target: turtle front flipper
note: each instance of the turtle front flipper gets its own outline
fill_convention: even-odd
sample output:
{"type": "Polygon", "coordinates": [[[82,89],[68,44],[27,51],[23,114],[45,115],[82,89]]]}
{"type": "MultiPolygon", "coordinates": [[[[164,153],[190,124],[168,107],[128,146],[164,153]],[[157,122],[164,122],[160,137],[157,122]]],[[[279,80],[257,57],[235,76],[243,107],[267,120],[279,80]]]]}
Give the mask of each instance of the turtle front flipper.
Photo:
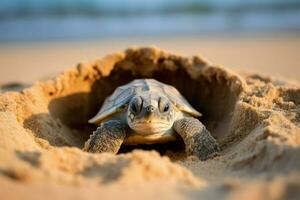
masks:
{"type": "Polygon", "coordinates": [[[88,152],[97,153],[108,152],[116,154],[120,148],[124,140],[126,135],[127,125],[118,120],[111,120],[102,124],[91,135],[89,140],[85,143],[83,150],[88,152]]]}
{"type": "Polygon", "coordinates": [[[193,155],[197,156],[200,160],[206,160],[213,157],[217,155],[220,150],[219,146],[216,140],[212,137],[210,133],[200,121],[194,118],[190,117],[188,117],[178,120],[174,123],[174,128],[177,133],[181,136],[184,141],[185,145],[186,151],[189,155],[193,155]]]}

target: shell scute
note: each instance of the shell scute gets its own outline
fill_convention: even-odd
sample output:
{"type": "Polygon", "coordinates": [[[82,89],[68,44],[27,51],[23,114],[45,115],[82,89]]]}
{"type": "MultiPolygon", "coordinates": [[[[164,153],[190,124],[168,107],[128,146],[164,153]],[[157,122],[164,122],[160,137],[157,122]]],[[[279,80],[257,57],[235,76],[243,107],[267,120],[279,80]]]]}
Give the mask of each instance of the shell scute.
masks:
{"type": "Polygon", "coordinates": [[[113,116],[121,110],[125,105],[129,103],[131,99],[137,94],[143,91],[148,90],[155,92],[159,92],[164,94],[180,111],[185,112],[195,117],[201,116],[201,114],[191,106],[188,102],[179,92],[176,88],[170,85],[165,84],[154,79],[136,79],[125,85],[117,87],[113,94],[106,98],[100,110],[96,115],[96,116],[89,120],[90,123],[99,124],[105,119],[113,116]]]}

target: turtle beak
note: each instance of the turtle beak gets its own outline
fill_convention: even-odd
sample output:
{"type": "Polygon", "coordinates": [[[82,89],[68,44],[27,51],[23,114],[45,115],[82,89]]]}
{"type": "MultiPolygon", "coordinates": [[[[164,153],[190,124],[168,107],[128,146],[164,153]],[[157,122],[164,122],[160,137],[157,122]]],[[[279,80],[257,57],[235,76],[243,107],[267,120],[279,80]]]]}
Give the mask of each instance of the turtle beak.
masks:
{"type": "Polygon", "coordinates": [[[149,120],[148,121],[148,122],[152,122],[151,121],[154,117],[155,107],[151,105],[150,105],[146,107],[145,110],[145,119],[149,120]]]}

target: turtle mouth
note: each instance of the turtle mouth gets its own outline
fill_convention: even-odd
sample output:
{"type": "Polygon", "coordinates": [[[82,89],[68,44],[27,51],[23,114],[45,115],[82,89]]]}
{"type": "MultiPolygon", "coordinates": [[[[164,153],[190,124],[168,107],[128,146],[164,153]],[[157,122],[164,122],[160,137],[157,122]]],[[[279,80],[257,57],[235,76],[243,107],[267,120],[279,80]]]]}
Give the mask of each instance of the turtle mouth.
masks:
{"type": "Polygon", "coordinates": [[[133,124],[136,125],[145,125],[149,124],[158,125],[163,125],[167,126],[171,125],[167,122],[164,122],[156,120],[144,120],[142,121],[138,121],[133,124]]]}
{"type": "Polygon", "coordinates": [[[131,129],[132,129],[137,133],[145,135],[154,134],[158,134],[167,132],[172,126],[168,123],[160,122],[154,122],[145,121],[141,122],[138,122],[130,125],[131,129]]]}

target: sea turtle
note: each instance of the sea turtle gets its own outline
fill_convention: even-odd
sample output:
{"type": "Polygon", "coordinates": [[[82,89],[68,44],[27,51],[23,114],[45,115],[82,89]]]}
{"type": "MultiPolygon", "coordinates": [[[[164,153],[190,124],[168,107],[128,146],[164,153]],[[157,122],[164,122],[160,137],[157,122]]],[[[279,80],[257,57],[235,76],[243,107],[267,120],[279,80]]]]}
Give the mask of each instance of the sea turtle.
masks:
{"type": "Polygon", "coordinates": [[[117,153],[122,144],[134,145],[135,144],[144,144],[163,143],[176,140],[179,136],[183,139],[187,153],[192,154],[198,157],[203,161],[217,154],[219,147],[216,141],[205,127],[196,117],[200,117],[202,115],[191,106],[183,96],[179,93],[177,89],[170,85],[165,84],[153,79],[137,79],[125,85],[118,87],[111,96],[107,97],[102,107],[96,116],[89,120],[89,123],[100,125],[91,135],[89,140],[85,143],[84,150],[90,152],[108,152],[117,153]]]}

